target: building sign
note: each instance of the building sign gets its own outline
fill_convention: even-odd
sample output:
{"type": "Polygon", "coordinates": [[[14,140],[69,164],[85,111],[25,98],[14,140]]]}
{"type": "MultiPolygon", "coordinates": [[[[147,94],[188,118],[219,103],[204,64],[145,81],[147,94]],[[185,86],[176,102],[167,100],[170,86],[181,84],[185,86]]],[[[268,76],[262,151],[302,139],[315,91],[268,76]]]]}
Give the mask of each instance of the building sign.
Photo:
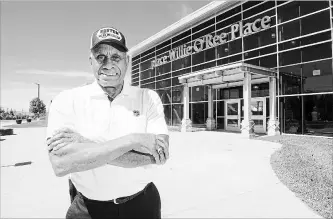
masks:
{"type": "MultiPolygon", "coordinates": [[[[195,40],[194,41],[192,46],[182,45],[173,49],[169,51],[169,54],[162,57],[156,59],[152,61],[152,67],[156,67],[164,64],[171,61],[188,56],[195,52],[199,52],[203,50],[218,46],[227,42],[228,38],[228,33],[223,32],[220,34],[216,34],[213,36],[212,34],[208,34],[202,37],[195,40]]],[[[261,30],[269,28],[271,19],[269,16],[265,16],[265,17],[257,19],[252,23],[247,23],[243,26],[241,21],[238,23],[232,25],[230,30],[231,36],[231,40],[232,40],[238,37],[242,37],[250,34],[255,33],[261,30]]]]}

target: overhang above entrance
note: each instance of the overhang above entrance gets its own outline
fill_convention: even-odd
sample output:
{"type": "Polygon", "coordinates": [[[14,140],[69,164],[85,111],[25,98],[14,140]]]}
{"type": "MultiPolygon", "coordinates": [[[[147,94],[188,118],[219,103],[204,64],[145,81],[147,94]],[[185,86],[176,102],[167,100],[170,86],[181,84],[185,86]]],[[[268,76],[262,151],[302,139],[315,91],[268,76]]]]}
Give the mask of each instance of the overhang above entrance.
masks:
{"type": "Polygon", "coordinates": [[[277,74],[276,70],[258,66],[253,65],[241,62],[238,63],[206,69],[178,77],[180,83],[186,84],[190,87],[202,85],[227,84],[231,87],[234,82],[235,86],[238,82],[243,82],[246,73],[250,73],[254,81],[256,80],[267,79],[270,77],[275,77],[276,79],[277,74]]]}

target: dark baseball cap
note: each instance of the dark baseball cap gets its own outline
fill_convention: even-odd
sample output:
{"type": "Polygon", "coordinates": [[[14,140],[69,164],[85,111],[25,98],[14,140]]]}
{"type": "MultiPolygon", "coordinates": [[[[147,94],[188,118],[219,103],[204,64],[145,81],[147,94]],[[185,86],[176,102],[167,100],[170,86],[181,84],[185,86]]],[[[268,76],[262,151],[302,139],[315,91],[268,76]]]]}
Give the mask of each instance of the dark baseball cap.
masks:
{"type": "Polygon", "coordinates": [[[116,46],[117,49],[121,49],[126,52],[128,51],[128,48],[126,46],[126,41],[124,36],[121,32],[116,29],[112,27],[105,27],[96,31],[92,34],[91,41],[90,49],[92,49],[99,44],[104,43],[110,44],[116,46]]]}

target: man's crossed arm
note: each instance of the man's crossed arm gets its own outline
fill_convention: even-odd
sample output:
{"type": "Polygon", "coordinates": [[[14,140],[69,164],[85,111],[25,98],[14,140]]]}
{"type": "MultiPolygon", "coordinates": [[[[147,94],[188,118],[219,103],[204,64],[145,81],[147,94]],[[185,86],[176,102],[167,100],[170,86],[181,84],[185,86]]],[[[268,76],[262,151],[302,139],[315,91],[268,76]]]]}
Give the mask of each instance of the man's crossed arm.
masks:
{"type": "Polygon", "coordinates": [[[168,135],[138,134],[132,134],[119,138],[102,143],[95,143],[83,137],[77,133],[69,129],[62,129],[54,133],[56,134],[47,140],[50,160],[56,175],[61,177],[70,173],[84,171],[96,168],[107,164],[127,168],[132,168],[152,164],[164,164],[169,156],[169,139],[168,135]],[[162,153],[158,153],[158,148],[162,148],[162,153]]]}

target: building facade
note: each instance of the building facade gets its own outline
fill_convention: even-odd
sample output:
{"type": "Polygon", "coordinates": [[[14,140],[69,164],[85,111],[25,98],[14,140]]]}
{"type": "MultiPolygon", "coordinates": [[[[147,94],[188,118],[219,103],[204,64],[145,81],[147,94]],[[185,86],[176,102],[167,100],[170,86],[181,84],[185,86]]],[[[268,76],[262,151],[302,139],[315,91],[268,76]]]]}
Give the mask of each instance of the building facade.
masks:
{"type": "Polygon", "coordinates": [[[206,126],[212,128],[234,131],[243,131],[243,121],[250,120],[255,133],[267,133],[272,126],[280,132],[313,135],[333,136],[333,72],[332,67],[333,5],[332,1],[228,1],[224,2],[213,2],[200,9],[130,49],[132,67],[131,78],[132,85],[153,89],[160,95],[168,125],[173,126],[185,125],[187,118],[193,126],[206,126]]]}

